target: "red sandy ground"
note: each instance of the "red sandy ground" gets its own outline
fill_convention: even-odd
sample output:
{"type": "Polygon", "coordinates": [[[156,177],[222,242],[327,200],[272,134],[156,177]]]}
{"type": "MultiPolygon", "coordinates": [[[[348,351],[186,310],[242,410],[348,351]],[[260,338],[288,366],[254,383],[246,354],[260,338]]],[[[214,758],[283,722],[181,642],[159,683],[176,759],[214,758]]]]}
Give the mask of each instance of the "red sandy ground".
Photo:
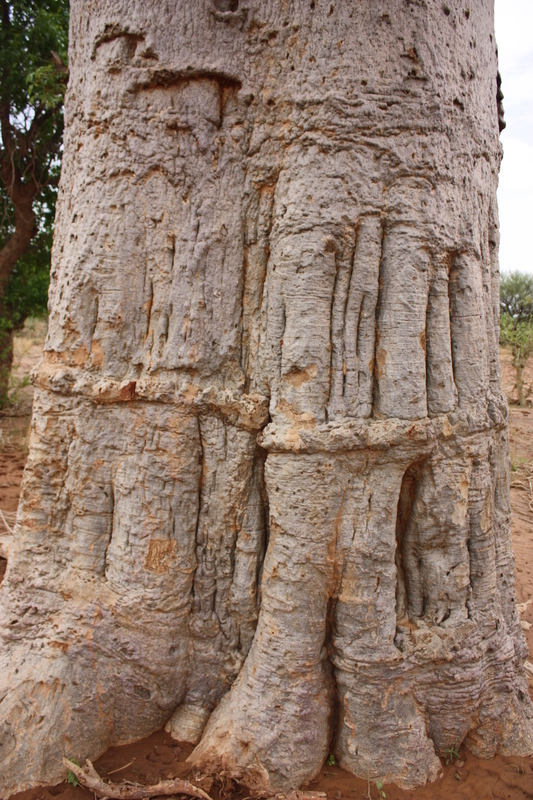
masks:
{"type": "MultiPolygon", "coordinates": [[[[497,756],[489,760],[480,760],[461,747],[459,758],[454,764],[443,765],[442,776],[435,782],[411,791],[403,791],[392,785],[383,786],[387,800],[413,799],[418,800],[521,800],[533,797],[533,758],[506,758],[497,756]]],[[[531,407],[523,410],[511,405],[510,444],[512,471],[513,544],[516,557],[516,590],[518,603],[527,603],[520,618],[531,626],[525,633],[533,660],[533,501],[527,476],[533,477],[533,411],[531,407]]],[[[192,749],[192,745],[176,743],[166,732],[160,731],[143,741],[110,749],[94,764],[101,776],[116,781],[127,780],[149,785],[171,777],[193,778],[185,761],[192,749]]],[[[0,417],[0,508],[3,512],[16,510],[22,473],[26,457],[31,389],[19,389],[19,403],[16,409],[17,415],[0,417]]],[[[357,778],[337,767],[326,764],[316,778],[307,786],[308,790],[325,792],[329,800],[380,800],[376,785],[357,778]]],[[[94,794],[82,788],[63,783],[53,787],[41,787],[14,795],[11,800],[93,800],[94,794]]],[[[17,343],[17,363],[19,378],[26,374],[38,359],[42,348],[43,326],[24,332],[17,343]]],[[[245,800],[248,792],[216,781],[204,780],[200,785],[216,800],[245,800]]],[[[513,400],[513,371],[508,354],[502,351],[502,373],[504,389],[513,400]]],[[[526,373],[526,380],[533,380],[533,361],[526,373]]]]}

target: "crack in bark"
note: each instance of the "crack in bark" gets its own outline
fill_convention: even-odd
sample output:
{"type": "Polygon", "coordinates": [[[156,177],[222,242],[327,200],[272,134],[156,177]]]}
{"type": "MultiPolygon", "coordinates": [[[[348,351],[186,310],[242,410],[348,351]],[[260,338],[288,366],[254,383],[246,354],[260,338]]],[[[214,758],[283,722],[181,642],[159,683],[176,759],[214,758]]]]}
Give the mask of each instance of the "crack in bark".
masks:
{"type": "Polygon", "coordinates": [[[450,329],[450,341],[453,384],[455,389],[456,397],[459,396],[456,376],[457,374],[456,354],[457,340],[457,333],[455,332],[456,320],[456,311],[455,307],[456,303],[457,279],[457,267],[456,262],[459,255],[458,251],[451,251],[448,255],[448,291],[449,307],[450,329]]]}
{"type": "Polygon", "coordinates": [[[196,582],[195,583],[196,571],[199,566],[199,560],[197,556],[197,553],[199,545],[199,537],[200,523],[202,511],[202,501],[204,477],[205,458],[202,434],[201,420],[200,416],[197,416],[198,441],[199,449],[199,459],[200,469],[198,483],[198,488],[197,511],[195,530],[194,533],[196,565],[192,583],[193,593],[194,595],[196,582]]]}
{"type": "Polygon", "coordinates": [[[89,324],[89,334],[88,338],[89,342],[89,353],[92,349],[92,343],[94,336],[98,320],[99,308],[99,299],[97,294],[95,294],[91,307],[88,320],[89,324]]]}
{"type": "MultiPolygon", "coordinates": [[[[357,247],[357,241],[362,221],[358,220],[353,229],[354,235],[354,239],[349,262],[350,264],[348,276],[348,286],[344,303],[342,329],[342,397],[344,402],[346,391],[346,372],[347,368],[346,359],[346,339],[347,335],[346,324],[348,305],[350,301],[350,295],[352,291],[352,281],[354,270],[355,258],[355,254],[357,247]]],[[[359,330],[359,317],[362,306],[359,306],[357,321],[356,331],[355,350],[357,350],[357,337],[359,330]]],[[[346,415],[346,408],[343,401],[343,411],[346,415]]]]}
{"type": "Polygon", "coordinates": [[[333,374],[333,366],[335,345],[334,342],[335,337],[334,332],[334,326],[335,322],[334,315],[334,308],[336,296],[336,291],[340,268],[339,261],[339,255],[336,247],[334,245],[334,253],[335,275],[332,289],[330,305],[330,319],[329,342],[330,357],[328,381],[328,391],[324,411],[326,424],[329,419],[329,408],[331,397],[331,393],[333,374]]]}
{"type": "MultiPolygon", "coordinates": [[[[199,82],[203,81],[214,82],[218,85],[220,93],[224,89],[241,90],[242,84],[240,78],[234,75],[220,71],[205,69],[194,69],[176,70],[169,68],[157,68],[138,69],[137,76],[132,88],[138,91],[146,91],[157,87],[168,88],[192,82],[199,82]]],[[[220,98],[219,103],[223,104],[224,98],[220,98]]]]}
{"type": "Polygon", "coordinates": [[[249,391],[253,378],[255,357],[252,362],[252,338],[256,338],[255,349],[259,348],[260,328],[260,318],[262,313],[264,292],[270,254],[270,242],[274,219],[274,199],[277,183],[277,179],[257,189],[248,204],[243,226],[243,274],[241,298],[240,364],[245,376],[245,392],[249,391]],[[259,229],[255,241],[248,241],[246,226],[253,199],[257,201],[257,216],[255,221],[259,229]],[[257,251],[255,261],[260,265],[256,275],[251,263],[254,259],[254,246],[257,251]],[[267,208],[262,210],[262,201],[267,196],[267,208]],[[266,215],[266,230],[262,230],[264,215],[266,215]]]}
{"type": "Polygon", "coordinates": [[[396,520],[396,547],[395,562],[397,571],[396,592],[396,607],[397,625],[402,623],[406,619],[411,620],[423,617],[423,608],[417,610],[414,605],[415,601],[414,596],[420,592],[420,576],[416,574],[416,569],[419,564],[417,556],[409,555],[409,544],[413,552],[417,545],[408,538],[408,530],[415,501],[418,483],[420,479],[423,461],[418,460],[408,466],[403,476],[398,501],[396,520]]]}
{"type": "Polygon", "coordinates": [[[383,298],[383,284],[384,280],[383,271],[383,255],[385,236],[385,223],[383,220],[382,224],[381,235],[380,254],[378,272],[378,290],[375,311],[374,353],[372,370],[373,380],[371,416],[377,417],[381,416],[375,411],[379,401],[379,389],[377,359],[380,342],[380,334],[378,324],[383,298]]]}
{"type": "MultiPolygon", "coordinates": [[[[343,367],[342,396],[344,401],[346,392],[347,359],[346,355],[347,321],[347,314],[350,298],[352,291],[352,281],[354,273],[355,257],[361,223],[359,219],[354,228],[354,240],[352,250],[350,257],[350,264],[348,282],[348,286],[344,305],[343,318],[343,344],[342,363],[343,367]]],[[[357,345],[359,333],[360,314],[361,310],[361,304],[359,304],[356,329],[356,339],[354,345],[354,350],[357,354],[357,345]]],[[[346,407],[343,412],[346,413],[346,407]]]]}
{"type": "MultiPolygon", "coordinates": [[[[152,312],[154,299],[153,281],[150,279],[149,286],[149,296],[146,302],[147,307],[146,312],[146,325],[145,344],[148,339],[150,333],[152,312]]],[[[150,346],[150,351],[151,353],[152,346],[150,346]]],[[[153,336],[152,338],[152,344],[153,342],[153,336]]]]}
{"type": "Polygon", "coordinates": [[[115,507],[115,496],[113,483],[111,482],[110,486],[111,504],[111,508],[109,514],[109,538],[104,551],[102,573],[104,577],[107,581],[107,571],[108,551],[112,540],[113,532],[114,519],[115,507]]]}

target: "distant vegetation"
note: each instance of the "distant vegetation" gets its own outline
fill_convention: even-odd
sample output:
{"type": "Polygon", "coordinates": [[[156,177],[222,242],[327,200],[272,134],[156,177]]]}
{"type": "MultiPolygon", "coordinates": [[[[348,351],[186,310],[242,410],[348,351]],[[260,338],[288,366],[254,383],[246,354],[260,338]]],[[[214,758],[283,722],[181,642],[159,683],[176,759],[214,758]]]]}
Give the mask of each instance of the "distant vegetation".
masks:
{"type": "Polygon", "coordinates": [[[23,326],[26,317],[46,314],[46,310],[54,216],[62,150],[63,120],[63,103],[68,74],[67,60],[69,0],[0,0],[0,339],[0,407],[7,403],[12,356],[13,333],[23,326]]]}
{"type": "Polygon", "coordinates": [[[500,287],[501,322],[500,333],[500,343],[505,346],[509,346],[512,353],[513,363],[516,373],[516,386],[519,405],[525,407],[528,397],[533,392],[533,383],[527,389],[524,385],[523,374],[527,361],[533,354],[533,275],[528,275],[518,272],[513,272],[502,276],[500,287]]]}

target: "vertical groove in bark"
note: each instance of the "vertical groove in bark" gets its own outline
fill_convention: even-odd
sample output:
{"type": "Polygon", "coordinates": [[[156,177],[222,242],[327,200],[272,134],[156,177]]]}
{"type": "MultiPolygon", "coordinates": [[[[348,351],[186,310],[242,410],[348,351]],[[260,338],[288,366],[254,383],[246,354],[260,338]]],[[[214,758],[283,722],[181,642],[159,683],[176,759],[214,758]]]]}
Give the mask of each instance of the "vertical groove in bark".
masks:
{"type": "Polygon", "coordinates": [[[403,476],[399,497],[396,519],[396,552],[395,556],[396,574],[396,612],[398,624],[410,618],[408,612],[414,605],[412,597],[415,590],[412,585],[414,581],[414,573],[418,565],[413,563],[409,556],[409,542],[405,539],[416,496],[417,483],[420,478],[421,464],[416,463],[409,466],[403,476]],[[410,585],[406,585],[408,577],[410,585]]]}
{"type": "Polygon", "coordinates": [[[498,292],[496,184],[500,155],[494,82],[496,71],[490,4],[410,4],[363,2],[309,5],[307,0],[227,3],[100,0],[96,9],[74,0],[66,136],[50,295],[50,326],[37,386],[31,443],[10,567],[2,584],[0,611],[0,789],[3,794],[64,777],[61,755],[96,758],[106,747],[149,734],[166,723],[173,735],[199,743],[191,760],[205,771],[222,769],[260,793],[287,790],[314,776],[333,746],[341,765],[361,776],[415,786],[438,775],[440,754],[464,741],[479,755],[532,752],[533,726],[523,667],[526,652],[514,602],[510,528],[507,426],[497,364],[498,292]],[[467,58],[475,77],[465,80],[461,65],[467,58]]]}
{"type": "Polygon", "coordinates": [[[489,317],[491,324],[490,329],[494,351],[491,361],[491,390],[497,396],[501,391],[501,375],[499,357],[500,317],[500,283],[498,253],[499,243],[499,229],[496,197],[493,196],[490,202],[488,224],[487,228],[488,266],[490,273],[489,279],[491,302],[489,317]]]}
{"type": "MultiPolygon", "coordinates": [[[[336,270],[333,288],[330,315],[330,370],[329,389],[326,406],[326,421],[333,419],[339,414],[344,416],[346,412],[344,400],[345,392],[345,378],[347,370],[346,355],[348,333],[346,327],[346,312],[352,283],[355,254],[357,243],[357,231],[351,226],[346,226],[336,246],[335,255],[336,270]]],[[[355,337],[350,344],[356,344],[355,337]]]]}
{"type": "Polygon", "coordinates": [[[434,260],[434,272],[429,291],[426,321],[426,363],[428,414],[432,416],[453,411],[457,404],[457,391],[454,379],[451,343],[449,282],[450,262],[446,256],[434,260]]]}
{"type": "Polygon", "coordinates": [[[378,280],[375,311],[374,328],[373,354],[372,361],[372,389],[371,412],[373,416],[380,417],[378,409],[379,403],[379,381],[382,372],[384,361],[382,350],[380,346],[381,338],[378,322],[381,315],[382,305],[384,301],[383,290],[384,284],[383,261],[385,237],[386,233],[386,222],[384,220],[381,231],[378,267],[378,280]]]}
{"type": "Polygon", "coordinates": [[[339,316],[338,306],[340,302],[337,293],[337,286],[339,279],[339,255],[333,242],[329,242],[325,245],[333,257],[335,266],[334,271],[334,276],[329,314],[330,323],[329,340],[328,349],[330,354],[330,358],[328,380],[328,388],[325,406],[325,423],[329,421],[330,413],[329,408],[332,395],[332,384],[335,369],[335,377],[339,376],[339,364],[342,363],[342,336],[343,330],[338,330],[339,324],[339,320],[334,318],[339,316]]]}
{"type": "Polygon", "coordinates": [[[453,258],[450,274],[449,286],[450,296],[450,320],[454,377],[458,393],[458,404],[460,408],[477,405],[486,406],[487,384],[484,316],[480,267],[476,255],[458,254],[453,258]],[[470,342],[470,347],[464,347],[466,341],[470,342]]]}
{"type": "Polygon", "coordinates": [[[261,328],[260,323],[268,261],[270,254],[270,239],[273,221],[273,207],[276,181],[259,187],[259,190],[253,189],[247,206],[244,236],[243,287],[242,300],[241,343],[241,364],[246,377],[245,390],[261,388],[252,384],[258,380],[259,366],[257,362],[261,328]]]}
{"type": "Polygon", "coordinates": [[[425,723],[410,691],[385,691],[385,682],[393,686],[394,672],[402,670],[395,641],[396,633],[396,515],[390,509],[402,506],[406,496],[399,501],[402,482],[408,463],[400,461],[385,463],[379,458],[369,465],[365,483],[360,488],[368,497],[368,514],[364,502],[356,518],[356,535],[347,557],[341,592],[338,604],[334,662],[343,712],[338,734],[337,752],[341,765],[357,774],[397,773],[402,763],[402,782],[406,785],[418,783],[421,775],[433,777],[437,774],[438,762],[425,732],[425,723]],[[417,752],[417,764],[408,763],[408,752],[417,752]]]}
{"type": "Polygon", "coordinates": [[[374,366],[374,348],[376,329],[376,309],[378,301],[380,268],[383,233],[381,219],[376,215],[370,215],[361,219],[354,255],[354,267],[348,300],[346,331],[346,346],[348,355],[346,369],[345,414],[352,416],[367,418],[371,416],[374,366]]]}
{"type": "Polygon", "coordinates": [[[375,406],[376,414],[380,417],[394,417],[402,419],[418,419],[427,416],[425,353],[426,303],[428,279],[428,257],[419,234],[406,227],[394,226],[388,230],[384,240],[380,280],[382,284],[377,325],[379,345],[376,351],[376,366],[377,392],[375,406]]]}
{"type": "Polygon", "coordinates": [[[344,301],[342,330],[343,334],[342,382],[342,390],[341,394],[344,401],[346,393],[347,357],[348,342],[350,341],[350,332],[351,334],[351,340],[357,344],[357,339],[359,332],[360,309],[358,309],[356,326],[354,326],[355,334],[350,329],[350,317],[353,315],[348,315],[348,309],[350,297],[353,290],[353,280],[355,257],[358,236],[360,228],[360,223],[353,231],[354,241],[349,258],[349,267],[346,292],[344,301]]]}

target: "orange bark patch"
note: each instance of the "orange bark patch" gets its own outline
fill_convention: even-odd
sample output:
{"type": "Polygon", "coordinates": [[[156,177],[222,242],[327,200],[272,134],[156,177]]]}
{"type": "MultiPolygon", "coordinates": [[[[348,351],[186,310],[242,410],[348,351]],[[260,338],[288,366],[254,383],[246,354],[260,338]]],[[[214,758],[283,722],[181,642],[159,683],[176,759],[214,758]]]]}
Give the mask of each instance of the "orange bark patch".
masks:
{"type": "Polygon", "coordinates": [[[120,392],[120,396],[121,400],[126,401],[134,400],[136,388],[136,381],[132,381],[125,386],[121,388],[120,392]]]}
{"type": "Polygon", "coordinates": [[[192,402],[198,393],[199,387],[193,384],[188,384],[184,389],[183,396],[186,401],[192,402]]]}
{"type": "Polygon", "coordinates": [[[378,380],[382,377],[386,361],[387,351],[381,347],[377,349],[376,358],[376,376],[378,380]]]}
{"type": "Polygon", "coordinates": [[[81,345],[71,352],[71,356],[69,359],[67,354],[67,360],[72,364],[76,366],[81,366],[88,360],[89,354],[85,345],[81,345]]]}
{"type": "Polygon", "coordinates": [[[52,365],[65,364],[72,366],[81,366],[87,361],[89,354],[84,344],[72,350],[56,351],[44,351],[43,356],[43,363],[52,365]]]}
{"type": "Polygon", "coordinates": [[[315,378],[318,373],[318,368],[317,364],[313,363],[304,368],[294,368],[284,375],[286,381],[295,388],[299,388],[304,384],[315,378]]]}
{"type": "Polygon", "coordinates": [[[173,543],[169,540],[152,538],[149,542],[144,568],[160,574],[164,574],[168,572],[174,555],[173,543]]]}
{"type": "Polygon", "coordinates": [[[69,646],[67,642],[53,641],[49,644],[54,648],[62,650],[64,652],[69,649],[68,648],[69,646]]]}
{"type": "Polygon", "coordinates": [[[101,346],[99,341],[96,339],[92,339],[92,355],[93,365],[97,367],[103,366],[104,362],[104,352],[101,346]]]}

